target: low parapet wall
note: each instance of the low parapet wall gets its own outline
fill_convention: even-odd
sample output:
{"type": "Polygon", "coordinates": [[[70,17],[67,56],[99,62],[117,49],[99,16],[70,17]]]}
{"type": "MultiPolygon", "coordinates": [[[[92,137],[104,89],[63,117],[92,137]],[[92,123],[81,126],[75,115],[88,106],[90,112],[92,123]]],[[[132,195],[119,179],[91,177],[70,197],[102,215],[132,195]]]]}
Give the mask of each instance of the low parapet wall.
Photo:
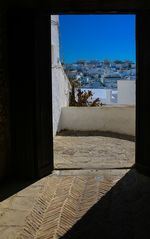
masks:
{"type": "Polygon", "coordinates": [[[119,105],[115,106],[109,105],[110,106],[94,107],[66,107],[62,108],[61,116],[60,121],[60,130],[89,131],[96,131],[111,132],[115,133],[128,135],[135,136],[135,106],[129,106],[123,105],[119,106],[119,105]]]}

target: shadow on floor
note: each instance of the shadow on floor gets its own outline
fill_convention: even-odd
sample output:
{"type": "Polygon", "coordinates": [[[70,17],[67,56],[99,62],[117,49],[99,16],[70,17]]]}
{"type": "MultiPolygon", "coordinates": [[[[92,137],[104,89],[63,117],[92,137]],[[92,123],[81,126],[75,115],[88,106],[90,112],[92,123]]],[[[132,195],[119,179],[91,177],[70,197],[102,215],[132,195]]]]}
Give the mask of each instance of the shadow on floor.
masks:
{"type": "Polygon", "coordinates": [[[31,180],[26,180],[10,178],[5,179],[7,180],[1,182],[0,185],[0,202],[4,200],[13,195],[22,190],[30,185],[36,181],[34,180],[35,181],[31,180]]]}
{"type": "Polygon", "coordinates": [[[122,134],[118,133],[111,132],[95,131],[79,131],[75,130],[77,131],[69,130],[62,130],[56,134],[59,136],[81,136],[79,137],[86,136],[99,136],[108,137],[122,139],[135,142],[135,136],[122,134]]]}
{"type": "Polygon", "coordinates": [[[71,230],[66,233],[61,239],[100,239],[98,238],[107,239],[105,238],[114,239],[146,239],[150,237],[150,178],[149,178],[138,173],[134,170],[130,170],[107,194],[103,197],[73,226],[71,230]]]}

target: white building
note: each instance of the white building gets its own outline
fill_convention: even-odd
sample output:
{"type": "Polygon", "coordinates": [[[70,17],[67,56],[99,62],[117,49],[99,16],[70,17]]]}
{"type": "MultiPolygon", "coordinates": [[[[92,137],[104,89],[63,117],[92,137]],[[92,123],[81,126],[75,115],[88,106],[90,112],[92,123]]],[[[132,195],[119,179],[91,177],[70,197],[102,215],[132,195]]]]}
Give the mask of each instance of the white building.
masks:
{"type": "Polygon", "coordinates": [[[136,101],[136,81],[134,80],[119,80],[117,81],[118,89],[118,104],[135,105],[136,101]]]}
{"type": "Polygon", "coordinates": [[[51,50],[52,54],[51,58],[52,62],[52,92],[53,112],[53,135],[56,135],[56,132],[59,130],[61,118],[61,108],[69,105],[69,90],[71,87],[68,79],[66,75],[60,62],[59,45],[59,19],[58,15],[52,15],[51,18],[51,37],[52,35],[51,42],[51,50]]]}

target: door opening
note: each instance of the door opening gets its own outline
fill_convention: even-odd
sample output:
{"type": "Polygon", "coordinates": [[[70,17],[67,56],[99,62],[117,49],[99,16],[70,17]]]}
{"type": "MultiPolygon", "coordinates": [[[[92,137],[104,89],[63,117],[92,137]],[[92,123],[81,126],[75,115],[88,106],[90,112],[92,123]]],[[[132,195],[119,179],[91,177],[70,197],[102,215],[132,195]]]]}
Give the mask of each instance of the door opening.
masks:
{"type": "Polygon", "coordinates": [[[135,117],[136,107],[136,26],[136,14],[112,14],[82,15],[51,15],[51,43],[54,47],[53,53],[52,76],[53,108],[54,157],[54,169],[58,170],[61,169],[92,169],[129,168],[133,166],[135,162],[135,133],[136,121],[135,117]]]}

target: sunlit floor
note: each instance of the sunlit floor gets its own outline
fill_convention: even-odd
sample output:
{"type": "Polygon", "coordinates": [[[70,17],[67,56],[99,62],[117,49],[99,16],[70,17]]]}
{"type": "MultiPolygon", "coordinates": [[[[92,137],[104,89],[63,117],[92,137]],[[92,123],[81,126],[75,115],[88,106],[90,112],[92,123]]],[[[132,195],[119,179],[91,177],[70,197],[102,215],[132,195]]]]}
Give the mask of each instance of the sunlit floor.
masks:
{"type": "Polygon", "coordinates": [[[63,235],[74,225],[76,221],[84,215],[86,211],[98,201],[116,182],[118,180],[123,176],[126,171],[122,171],[120,175],[116,172],[110,173],[107,176],[102,174],[99,176],[60,176],[54,175],[48,176],[42,179],[14,195],[3,201],[0,205],[0,238],[16,238],[16,234],[21,238],[58,238],[63,235]]]}
{"type": "Polygon", "coordinates": [[[113,238],[117,239],[132,238],[148,238],[146,233],[150,233],[150,208],[149,204],[150,198],[150,178],[137,173],[135,169],[129,170],[103,170],[94,172],[90,175],[69,176],[53,175],[46,177],[33,184],[9,198],[0,203],[0,239],[11,239],[18,238],[31,239],[35,238],[42,239],[62,238],[81,239],[113,238]]]}

